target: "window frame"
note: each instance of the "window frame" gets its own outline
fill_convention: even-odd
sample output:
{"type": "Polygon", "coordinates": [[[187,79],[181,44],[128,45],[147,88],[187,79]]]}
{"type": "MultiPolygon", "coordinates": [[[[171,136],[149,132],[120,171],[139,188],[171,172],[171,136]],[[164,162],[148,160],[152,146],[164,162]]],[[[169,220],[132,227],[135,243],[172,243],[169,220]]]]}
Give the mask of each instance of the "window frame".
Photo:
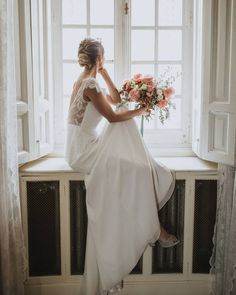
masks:
{"type": "MultiPolygon", "coordinates": [[[[193,0],[183,0],[183,5],[182,44],[182,92],[186,94],[181,96],[182,110],[181,114],[182,120],[182,128],[178,129],[161,130],[159,129],[151,130],[144,129],[144,139],[153,156],[187,156],[194,155],[191,146],[192,100],[187,98],[192,97],[192,72],[193,32],[192,28],[193,0]],[[184,83],[184,76],[188,77],[189,83],[184,83]]],[[[130,77],[131,67],[131,13],[125,14],[125,3],[131,8],[131,0],[121,0],[119,1],[114,1],[114,80],[117,86],[121,85],[124,78],[130,77]]],[[[66,131],[64,127],[64,123],[61,119],[63,114],[63,101],[64,97],[63,90],[63,65],[62,46],[55,46],[54,61],[54,74],[55,80],[59,82],[54,89],[55,97],[54,106],[55,114],[54,118],[55,154],[61,154],[64,149],[66,131]]],[[[62,24],[62,1],[52,0],[54,16],[53,19],[53,28],[54,32],[53,37],[53,44],[62,44],[62,28],[71,26],[62,24]]],[[[89,29],[90,24],[85,25],[77,25],[73,27],[81,27],[89,29]]],[[[158,9],[158,1],[156,1],[156,9],[158,9]]],[[[89,1],[87,1],[87,8],[89,8],[89,1]]],[[[166,27],[167,30],[172,27],[166,27]]],[[[158,30],[156,26],[155,31],[158,30]]]]}

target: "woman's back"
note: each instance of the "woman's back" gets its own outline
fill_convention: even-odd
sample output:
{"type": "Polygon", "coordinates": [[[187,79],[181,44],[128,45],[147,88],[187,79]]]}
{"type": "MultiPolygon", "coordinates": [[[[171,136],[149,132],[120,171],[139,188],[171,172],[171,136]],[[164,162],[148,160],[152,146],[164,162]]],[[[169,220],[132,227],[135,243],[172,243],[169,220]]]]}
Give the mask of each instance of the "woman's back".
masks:
{"type": "Polygon", "coordinates": [[[101,120],[103,116],[99,113],[95,107],[92,102],[85,98],[84,93],[84,91],[88,88],[95,88],[98,93],[102,90],[101,89],[96,79],[92,77],[89,77],[79,82],[80,84],[78,88],[78,90],[71,103],[69,108],[68,117],[68,123],[72,125],[78,126],[83,130],[91,133],[95,132],[96,128],[98,124],[101,120]]]}

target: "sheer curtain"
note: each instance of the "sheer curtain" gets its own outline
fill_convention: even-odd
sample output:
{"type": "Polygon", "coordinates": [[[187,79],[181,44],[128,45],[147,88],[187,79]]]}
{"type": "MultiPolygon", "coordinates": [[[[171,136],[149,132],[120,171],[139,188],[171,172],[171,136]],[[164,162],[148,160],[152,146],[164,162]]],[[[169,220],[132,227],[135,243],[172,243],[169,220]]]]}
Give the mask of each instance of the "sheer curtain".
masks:
{"type": "Polygon", "coordinates": [[[16,92],[14,66],[14,39],[13,30],[14,26],[13,7],[14,0],[1,0],[0,3],[0,295],[19,295],[24,294],[23,283],[26,272],[26,265],[24,241],[23,236],[21,218],[20,202],[18,180],[17,147],[17,136],[16,132],[17,128],[16,101],[16,92]]]}
{"type": "Polygon", "coordinates": [[[211,287],[211,294],[218,295],[236,295],[236,221],[236,173],[235,175],[236,167],[224,165],[219,165],[219,173],[217,199],[217,211],[215,229],[213,240],[214,246],[212,256],[210,260],[211,270],[210,268],[210,273],[215,275],[215,280],[212,280],[211,287]]]}

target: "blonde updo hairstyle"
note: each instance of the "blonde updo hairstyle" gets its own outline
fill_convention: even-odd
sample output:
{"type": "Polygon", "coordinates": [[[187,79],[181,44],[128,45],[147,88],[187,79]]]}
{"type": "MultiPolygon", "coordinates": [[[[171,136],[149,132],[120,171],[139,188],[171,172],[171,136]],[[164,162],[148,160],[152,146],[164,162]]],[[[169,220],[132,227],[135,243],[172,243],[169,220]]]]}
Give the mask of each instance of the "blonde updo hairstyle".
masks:
{"type": "Polygon", "coordinates": [[[92,38],[84,38],[86,39],[82,40],[79,46],[78,51],[78,62],[81,67],[84,67],[89,70],[96,64],[97,59],[99,56],[103,56],[104,52],[104,50],[103,46],[100,41],[97,40],[92,38]]]}

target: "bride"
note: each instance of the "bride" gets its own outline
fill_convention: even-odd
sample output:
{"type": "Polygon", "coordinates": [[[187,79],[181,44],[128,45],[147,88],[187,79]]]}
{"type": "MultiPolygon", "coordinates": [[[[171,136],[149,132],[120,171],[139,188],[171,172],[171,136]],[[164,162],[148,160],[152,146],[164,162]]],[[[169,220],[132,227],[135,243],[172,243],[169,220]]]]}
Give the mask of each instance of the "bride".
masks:
{"type": "Polygon", "coordinates": [[[172,234],[168,233],[159,223],[158,212],[170,198],[173,192],[175,183],[175,176],[173,172],[153,159],[145,145],[133,117],[150,113],[148,108],[142,107],[136,110],[126,110],[113,111],[111,104],[120,104],[120,96],[108,73],[104,67],[104,49],[100,41],[90,38],[85,38],[80,44],[78,51],[78,63],[85,68],[74,85],[69,108],[67,138],[65,156],[67,162],[74,170],[85,174],[86,198],[86,204],[88,220],[84,274],[80,286],[80,295],[87,295],[110,294],[120,291],[123,286],[123,279],[132,271],[148,245],[153,246],[157,240],[162,247],[171,247],[181,242],[172,234]],[[96,78],[99,73],[106,83],[109,94],[103,92],[96,78]],[[103,117],[107,120],[102,132],[98,132],[97,128],[103,117]]]}

